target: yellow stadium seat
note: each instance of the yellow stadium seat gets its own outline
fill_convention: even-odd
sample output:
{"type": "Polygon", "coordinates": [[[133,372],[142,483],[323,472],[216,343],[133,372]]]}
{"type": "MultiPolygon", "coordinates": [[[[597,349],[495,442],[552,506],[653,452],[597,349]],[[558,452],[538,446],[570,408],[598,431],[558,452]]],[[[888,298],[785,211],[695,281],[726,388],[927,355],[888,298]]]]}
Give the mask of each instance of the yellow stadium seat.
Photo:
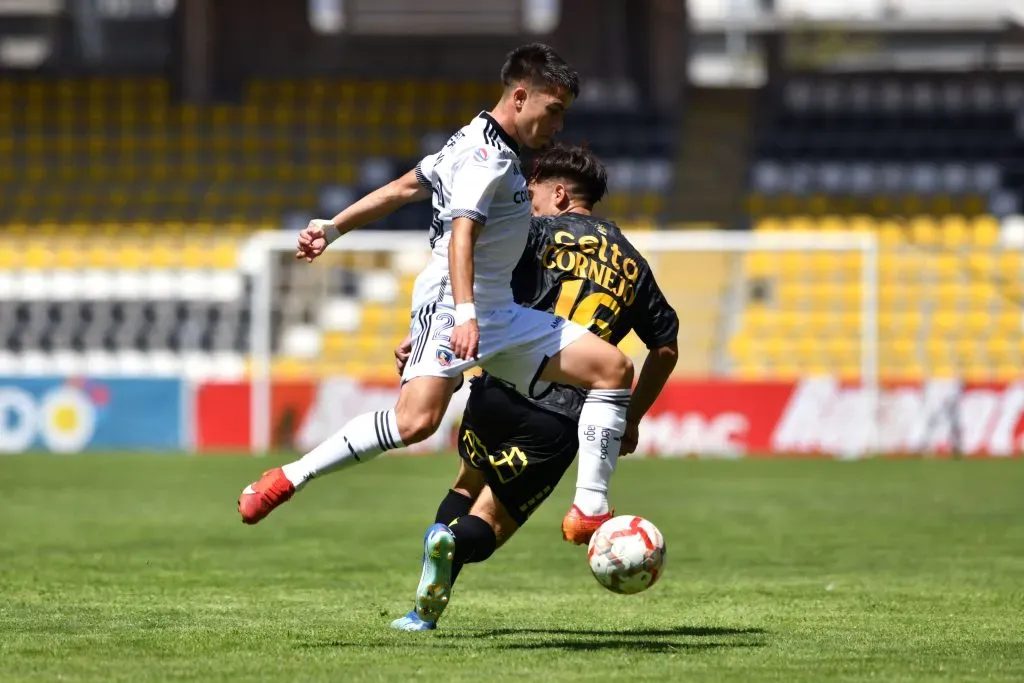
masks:
{"type": "Polygon", "coordinates": [[[866,233],[877,233],[879,230],[879,224],[877,220],[871,216],[861,215],[855,215],[849,217],[847,224],[847,229],[855,232],[866,233]]]}
{"type": "Polygon", "coordinates": [[[902,309],[909,298],[908,293],[909,288],[899,283],[883,283],[878,290],[878,299],[881,308],[888,310],[902,309]]]}
{"type": "Polygon", "coordinates": [[[970,242],[970,227],[966,218],[958,215],[950,215],[942,218],[939,223],[940,237],[940,243],[947,248],[957,248],[965,245],[970,242]]]}
{"type": "Polygon", "coordinates": [[[818,229],[818,222],[813,218],[806,216],[793,216],[788,218],[785,222],[786,229],[794,231],[814,231],[818,229]]]}
{"type": "Polygon", "coordinates": [[[322,336],[322,355],[326,357],[339,355],[351,351],[355,337],[349,333],[343,332],[325,331],[322,336]]]}
{"type": "Polygon", "coordinates": [[[784,227],[784,223],[780,220],[776,218],[761,218],[755,224],[755,231],[772,232],[776,232],[782,230],[784,227]]]}
{"type": "Polygon", "coordinates": [[[823,323],[818,317],[820,312],[801,309],[781,309],[774,311],[771,328],[774,333],[787,338],[791,338],[807,333],[808,329],[823,323]]]}
{"type": "Polygon", "coordinates": [[[953,278],[958,278],[963,274],[966,265],[965,260],[961,255],[955,252],[944,252],[936,255],[932,257],[932,261],[939,278],[944,281],[953,278]]]}
{"type": "Polygon", "coordinates": [[[999,253],[998,258],[998,267],[1000,275],[1012,282],[1020,278],[1022,270],[1022,256],[1020,252],[1006,250],[999,253]]]}
{"type": "Polygon", "coordinates": [[[992,315],[986,310],[980,309],[970,309],[963,314],[962,319],[962,328],[961,333],[971,334],[973,339],[987,339],[987,335],[991,332],[993,325],[992,315]]]}
{"type": "Polygon", "coordinates": [[[1010,362],[1003,362],[995,365],[993,369],[994,380],[1008,382],[1019,381],[1024,373],[1018,363],[1010,362]]]}
{"type": "Polygon", "coordinates": [[[801,276],[808,271],[808,265],[809,255],[801,252],[785,251],[778,252],[773,256],[781,274],[788,277],[801,276]]]}
{"type": "Polygon", "coordinates": [[[379,304],[364,304],[361,308],[361,329],[374,332],[380,329],[391,329],[396,327],[396,322],[400,324],[406,322],[407,313],[405,313],[403,308],[379,304]]]}
{"type": "Polygon", "coordinates": [[[934,363],[930,363],[928,373],[931,378],[936,379],[956,379],[961,377],[961,369],[957,364],[946,361],[939,361],[934,363]]]}
{"type": "Polygon", "coordinates": [[[744,265],[745,271],[749,277],[766,276],[777,272],[777,262],[773,253],[761,251],[759,252],[747,252],[744,256],[744,265]]]}
{"type": "Polygon", "coordinates": [[[881,244],[889,247],[901,244],[905,242],[905,229],[902,223],[890,220],[884,220],[879,222],[877,230],[881,244]]]}
{"type": "Polygon", "coordinates": [[[998,244],[1000,233],[1000,225],[998,220],[994,216],[985,215],[974,218],[971,227],[971,235],[973,243],[978,246],[985,247],[990,247],[998,244]]]}
{"type": "Polygon", "coordinates": [[[847,337],[843,335],[832,335],[824,339],[823,347],[831,363],[838,364],[849,362],[859,354],[860,348],[859,339],[847,337]]]}
{"type": "Polygon", "coordinates": [[[940,237],[939,231],[934,219],[927,216],[919,216],[909,220],[910,233],[915,244],[923,246],[933,246],[939,243],[940,237]]]}
{"type": "Polygon", "coordinates": [[[1013,309],[1001,311],[993,316],[994,330],[995,334],[999,336],[1020,335],[1024,330],[1024,322],[1021,311],[1013,309]]]}
{"type": "Polygon", "coordinates": [[[1016,361],[1017,350],[1014,338],[1008,335],[995,334],[986,339],[986,348],[988,356],[996,363],[1008,363],[1016,361]]]}
{"type": "Polygon", "coordinates": [[[735,359],[750,359],[756,355],[756,350],[750,337],[744,334],[737,334],[730,337],[727,346],[728,351],[735,359]]]}
{"type": "Polygon", "coordinates": [[[830,215],[824,216],[818,221],[818,229],[826,231],[846,231],[848,228],[848,223],[846,218],[842,216],[830,215]]]}
{"type": "Polygon", "coordinates": [[[271,373],[274,378],[279,380],[298,379],[303,379],[309,377],[311,373],[310,362],[305,359],[290,357],[275,357],[271,364],[271,373]]]}
{"type": "Polygon", "coordinates": [[[390,355],[390,344],[382,344],[379,336],[366,329],[361,328],[359,334],[354,335],[356,348],[362,357],[368,357],[379,356],[382,350],[390,355]]]}
{"type": "Polygon", "coordinates": [[[962,316],[958,311],[948,309],[936,311],[932,314],[931,323],[933,333],[944,337],[948,337],[960,333],[963,322],[962,316]]]}
{"type": "Polygon", "coordinates": [[[951,345],[949,339],[931,337],[926,340],[924,345],[925,355],[929,363],[944,362],[951,357],[952,353],[951,345]]]}
{"type": "Polygon", "coordinates": [[[992,285],[986,281],[973,281],[966,284],[966,292],[964,297],[971,309],[987,309],[998,300],[998,296],[992,285]]]}
{"type": "Polygon", "coordinates": [[[823,282],[813,282],[807,286],[807,297],[815,309],[826,310],[846,309],[850,307],[859,305],[859,287],[845,283],[823,282]]]}
{"type": "Polygon", "coordinates": [[[942,281],[938,284],[933,286],[929,293],[932,295],[937,306],[942,309],[947,309],[957,307],[966,299],[969,293],[969,286],[965,283],[953,281],[942,281]]]}
{"type": "Polygon", "coordinates": [[[965,264],[966,268],[974,274],[984,276],[990,276],[995,273],[997,267],[998,261],[995,254],[990,251],[972,250],[966,257],[965,264]]]}

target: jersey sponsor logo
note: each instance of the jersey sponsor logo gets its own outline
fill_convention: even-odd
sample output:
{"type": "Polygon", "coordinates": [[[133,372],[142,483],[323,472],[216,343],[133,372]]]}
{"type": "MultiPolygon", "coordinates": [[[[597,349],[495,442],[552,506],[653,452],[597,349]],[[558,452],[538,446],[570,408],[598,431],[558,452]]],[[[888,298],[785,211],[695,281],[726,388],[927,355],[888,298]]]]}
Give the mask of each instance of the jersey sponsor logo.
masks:
{"type": "Polygon", "coordinates": [[[594,442],[599,441],[600,457],[603,460],[607,460],[609,453],[609,445],[611,438],[609,429],[603,428],[599,428],[594,425],[587,425],[585,429],[585,437],[588,442],[594,442]]]}
{"type": "Polygon", "coordinates": [[[489,154],[486,148],[480,147],[475,150],[473,154],[473,159],[478,162],[485,162],[489,158],[489,154]]]}
{"type": "Polygon", "coordinates": [[[529,191],[525,189],[517,191],[513,194],[513,200],[515,204],[521,204],[529,202],[529,191]]]}
{"type": "Polygon", "coordinates": [[[584,235],[578,238],[568,231],[557,231],[553,237],[553,244],[547,246],[541,255],[541,262],[548,270],[560,270],[589,281],[607,290],[626,306],[632,305],[637,295],[636,285],[641,273],[641,265],[634,259],[623,254],[619,244],[610,242],[605,236],[584,235]]]}

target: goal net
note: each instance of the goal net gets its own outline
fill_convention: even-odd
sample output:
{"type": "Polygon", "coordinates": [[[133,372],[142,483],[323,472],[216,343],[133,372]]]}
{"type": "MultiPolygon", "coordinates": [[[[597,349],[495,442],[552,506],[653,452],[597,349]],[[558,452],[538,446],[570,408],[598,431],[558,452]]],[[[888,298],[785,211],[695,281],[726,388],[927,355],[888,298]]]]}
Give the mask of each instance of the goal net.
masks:
{"type": "MultiPolygon", "coordinates": [[[[663,291],[680,316],[678,379],[705,381],[794,382],[813,377],[827,378],[831,388],[854,387],[860,414],[855,441],[831,444],[827,434],[818,434],[809,445],[804,414],[790,418],[788,433],[785,423],[772,430],[797,449],[802,446],[861,454],[877,448],[879,354],[878,245],[874,235],[864,232],[808,232],[642,231],[627,234],[649,261],[663,291]]],[[[392,406],[398,385],[392,350],[408,332],[412,283],[429,255],[425,237],[418,233],[360,231],[345,236],[312,265],[295,259],[295,237],[289,233],[258,234],[244,248],[243,263],[252,276],[251,353],[251,421],[253,449],[264,452],[274,444],[273,405],[292,382],[318,381],[320,396],[299,434],[300,446],[310,446],[358,413],[392,406]]],[[[653,449],[729,450],[729,435],[714,437],[714,424],[703,424],[695,437],[692,429],[676,420],[670,428],[652,423],[653,449]]],[[[639,367],[647,351],[632,334],[620,345],[639,367]]],[[[427,448],[446,447],[450,422],[427,448]]],[[[701,404],[701,385],[695,385],[687,399],[701,404]]],[[[448,414],[461,413],[458,400],[448,414]]],[[[744,450],[760,448],[752,442],[744,450]]]]}

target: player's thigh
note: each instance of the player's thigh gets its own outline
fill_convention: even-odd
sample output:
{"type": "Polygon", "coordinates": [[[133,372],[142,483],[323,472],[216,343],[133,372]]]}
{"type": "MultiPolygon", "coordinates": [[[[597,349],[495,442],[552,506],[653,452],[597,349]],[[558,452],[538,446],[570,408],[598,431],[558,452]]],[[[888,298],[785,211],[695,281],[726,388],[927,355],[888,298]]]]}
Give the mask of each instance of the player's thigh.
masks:
{"type": "Polygon", "coordinates": [[[485,486],[476,499],[469,513],[481,518],[491,526],[495,533],[497,541],[497,547],[501,547],[519,528],[519,524],[510,514],[503,503],[497,498],[490,486],[485,486]]]}
{"type": "Polygon", "coordinates": [[[631,387],[634,374],[632,362],[621,350],[590,332],[586,333],[552,356],[544,365],[539,378],[542,382],[567,384],[589,389],[623,389],[631,387]]]}
{"type": "Polygon", "coordinates": [[[395,410],[400,437],[406,445],[417,443],[431,436],[438,429],[452,396],[462,377],[449,377],[419,376],[404,382],[401,388],[395,410]]]}
{"type": "MultiPolygon", "coordinates": [[[[482,365],[487,372],[514,387],[519,393],[529,396],[538,396],[547,388],[548,382],[542,380],[543,370],[550,360],[579,339],[590,333],[583,327],[547,312],[520,307],[498,333],[487,329],[487,337],[499,340],[488,345],[481,343],[482,365]]],[[[485,330],[481,328],[481,338],[485,337],[485,330]]],[[[581,386],[581,382],[569,382],[581,386]]]]}

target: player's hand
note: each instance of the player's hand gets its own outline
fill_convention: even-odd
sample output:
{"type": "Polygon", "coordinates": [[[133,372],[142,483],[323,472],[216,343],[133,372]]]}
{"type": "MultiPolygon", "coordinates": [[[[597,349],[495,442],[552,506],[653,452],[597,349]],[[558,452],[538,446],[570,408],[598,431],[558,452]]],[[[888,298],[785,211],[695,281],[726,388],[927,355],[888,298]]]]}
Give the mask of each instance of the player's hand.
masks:
{"type": "Polygon", "coordinates": [[[296,260],[305,260],[310,263],[317,257],[324,252],[328,245],[327,236],[327,231],[335,229],[331,220],[314,219],[299,233],[298,238],[296,260]]]}
{"type": "Polygon", "coordinates": [[[451,340],[452,351],[457,358],[465,360],[473,360],[477,358],[479,341],[479,331],[476,319],[471,319],[462,324],[455,326],[452,331],[451,340]]]}
{"type": "Polygon", "coordinates": [[[406,365],[411,353],[412,343],[412,338],[411,333],[394,349],[395,365],[400,377],[403,373],[406,365]]]}
{"type": "Polygon", "coordinates": [[[625,430],[621,440],[620,455],[625,456],[635,452],[638,445],[639,435],[639,422],[627,422],[625,430]]]}

